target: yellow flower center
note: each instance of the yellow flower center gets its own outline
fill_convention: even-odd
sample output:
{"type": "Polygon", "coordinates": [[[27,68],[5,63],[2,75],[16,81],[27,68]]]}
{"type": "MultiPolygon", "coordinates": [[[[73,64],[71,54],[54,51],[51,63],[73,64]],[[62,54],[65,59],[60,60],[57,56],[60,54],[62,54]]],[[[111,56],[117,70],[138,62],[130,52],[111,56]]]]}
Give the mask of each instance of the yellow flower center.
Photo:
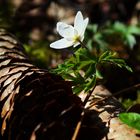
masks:
{"type": "Polygon", "coordinates": [[[73,37],[74,43],[79,42],[80,38],[80,36],[76,35],[73,37]]]}

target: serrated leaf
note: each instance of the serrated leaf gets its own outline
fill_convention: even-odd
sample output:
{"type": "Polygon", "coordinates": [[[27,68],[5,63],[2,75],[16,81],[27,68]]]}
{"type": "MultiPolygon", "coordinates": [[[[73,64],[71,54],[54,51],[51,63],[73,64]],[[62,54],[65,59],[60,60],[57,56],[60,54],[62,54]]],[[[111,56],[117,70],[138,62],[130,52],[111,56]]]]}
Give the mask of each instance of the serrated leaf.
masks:
{"type": "Polygon", "coordinates": [[[123,67],[127,69],[128,71],[133,72],[132,68],[128,66],[124,60],[122,59],[117,58],[113,59],[110,59],[109,61],[117,65],[118,67],[122,68],[123,67]]]}
{"type": "Polygon", "coordinates": [[[115,52],[111,52],[107,51],[103,53],[99,58],[99,63],[104,63],[109,62],[116,65],[121,68],[123,67],[127,69],[128,71],[132,72],[131,66],[130,68],[123,59],[117,58],[116,57],[116,53],[115,52]]]}
{"type": "Polygon", "coordinates": [[[136,113],[122,113],[119,115],[119,119],[123,122],[129,126],[134,128],[140,131],[140,114],[136,113]]]}
{"type": "Polygon", "coordinates": [[[109,60],[113,58],[115,58],[116,54],[116,52],[105,51],[101,56],[100,56],[98,61],[100,62],[101,61],[109,60]]]}

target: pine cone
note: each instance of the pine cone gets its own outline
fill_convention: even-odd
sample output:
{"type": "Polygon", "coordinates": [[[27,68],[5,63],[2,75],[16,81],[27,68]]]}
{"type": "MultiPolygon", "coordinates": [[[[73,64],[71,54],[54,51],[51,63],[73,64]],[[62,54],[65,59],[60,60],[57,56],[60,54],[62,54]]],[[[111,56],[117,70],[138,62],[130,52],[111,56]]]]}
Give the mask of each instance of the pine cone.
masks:
{"type": "Polygon", "coordinates": [[[70,83],[66,82],[59,76],[50,73],[46,70],[40,69],[31,64],[27,58],[25,54],[22,46],[18,40],[12,35],[1,29],[0,32],[0,94],[0,105],[1,115],[0,122],[1,134],[0,139],[5,140],[57,140],[67,140],[71,139],[73,133],[81,113],[82,108],[82,104],[80,98],[72,94],[70,83]]]}

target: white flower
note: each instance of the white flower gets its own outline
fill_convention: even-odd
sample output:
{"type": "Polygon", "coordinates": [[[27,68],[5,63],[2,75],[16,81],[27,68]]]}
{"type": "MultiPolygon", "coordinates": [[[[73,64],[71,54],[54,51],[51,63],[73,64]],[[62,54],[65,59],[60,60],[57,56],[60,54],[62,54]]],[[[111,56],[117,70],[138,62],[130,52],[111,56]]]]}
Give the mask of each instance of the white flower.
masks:
{"type": "Polygon", "coordinates": [[[82,42],[84,38],[84,34],[87,26],[88,24],[89,19],[88,18],[84,19],[83,20],[83,16],[81,12],[79,11],[78,11],[75,17],[74,24],[74,26],[66,24],[67,23],[59,22],[57,24],[57,31],[63,38],[50,44],[50,46],[51,48],[60,49],[66,48],[72,46],[76,47],[76,46],[80,44],[80,40],[82,42]]]}

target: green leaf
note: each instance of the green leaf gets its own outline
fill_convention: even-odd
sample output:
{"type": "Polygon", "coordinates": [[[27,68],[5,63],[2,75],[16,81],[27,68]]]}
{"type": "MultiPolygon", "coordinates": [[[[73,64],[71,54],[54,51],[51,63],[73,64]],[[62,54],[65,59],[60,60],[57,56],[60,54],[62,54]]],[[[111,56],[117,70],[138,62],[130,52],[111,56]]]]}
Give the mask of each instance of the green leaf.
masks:
{"type": "Polygon", "coordinates": [[[96,70],[96,65],[94,64],[90,64],[90,65],[87,69],[86,71],[85,69],[85,73],[84,77],[86,78],[90,77],[95,74],[96,70]]]}
{"type": "Polygon", "coordinates": [[[103,79],[103,77],[98,69],[96,69],[96,77],[99,79],[103,79]]]}
{"type": "Polygon", "coordinates": [[[57,68],[52,70],[52,72],[56,73],[61,75],[62,73],[62,76],[67,73],[69,73],[69,75],[72,71],[72,69],[75,65],[73,63],[69,63],[65,62],[63,64],[59,64],[57,68]]]}
{"type": "Polygon", "coordinates": [[[90,32],[96,33],[98,28],[98,25],[96,24],[90,24],[89,26],[88,24],[87,30],[92,31],[90,32]]]}
{"type": "Polygon", "coordinates": [[[133,72],[132,68],[127,65],[124,66],[128,71],[133,72]]]}
{"type": "Polygon", "coordinates": [[[75,77],[68,73],[63,73],[62,77],[65,79],[74,80],[75,80],[75,77]]]}
{"type": "Polygon", "coordinates": [[[126,42],[131,49],[133,49],[133,47],[136,43],[136,39],[135,39],[134,35],[128,34],[126,37],[127,41],[126,39],[126,42]]]}
{"type": "Polygon", "coordinates": [[[114,31],[122,33],[125,33],[127,31],[126,27],[123,23],[119,22],[115,22],[113,26],[114,30],[114,31]]]}
{"type": "Polygon", "coordinates": [[[81,81],[85,79],[81,76],[81,74],[80,73],[75,71],[74,73],[77,78],[81,81]]]}
{"type": "Polygon", "coordinates": [[[74,73],[73,73],[75,77],[72,82],[76,87],[78,84],[84,84],[85,82],[84,76],[83,78],[80,73],[78,71],[74,71],[74,73]]]}
{"type": "Polygon", "coordinates": [[[74,93],[74,94],[78,95],[79,93],[83,91],[84,87],[84,85],[77,85],[79,86],[74,86],[72,89],[74,93]]]}
{"type": "Polygon", "coordinates": [[[128,27],[128,33],[138,35],[140,35],[140,27],[133,25],[132,25],[128,27]]]}
{"type": "Polygon", "coordinates": [[[108,56],[109,52],[107,51],[105,51],[99,58],[98,62],[102,61],[103,60],[108,56]]]}
{"type": "Polygon", "coordinates": [[[87,43],[87,45],[90,51],[91,50],[93,49],[93,40],[91,39],[89,39],[87,43]]]}
{"type": "Polygon", "coordinates": [[[79,63],[78,70],[80,70],[85,67],[93,63],[95,61],[91,60],[86,60],[88,61],[82,61],[79,63]]]}
{"type": "Polygon", "coordinates": [[[123,122],[129,126],[134,128],[140,131],[140,114],[136,113],[122,113],[119,115],[119,119],[123,122]]]}
{"type": "Polygon", "coordinates": [[[116,53],[115,52],[107,51],[105,52],[99,57],[98,61],[100,64],[105,63],[109,63],[114,64],[121,68],[123,67],[127,69],[128,71],[132,72],[131,66],[130,68],[123,59],[117,58],[116,57],[116,53]]]}
{"type": "Polygon", "coordinates": [[[96,75],[94,75],[91,80],[87,83],[85,88],[84,91],[87,92],[92,88],[95,86],[96,82],[96,75]]]}
{"type": "Polygon", "coordinates": [[[116,54],[116,52],[106,51],[99,57],[98,62],[104,61],[108,61],[112,59],[113,58],[115,58],[116,54]]]}

